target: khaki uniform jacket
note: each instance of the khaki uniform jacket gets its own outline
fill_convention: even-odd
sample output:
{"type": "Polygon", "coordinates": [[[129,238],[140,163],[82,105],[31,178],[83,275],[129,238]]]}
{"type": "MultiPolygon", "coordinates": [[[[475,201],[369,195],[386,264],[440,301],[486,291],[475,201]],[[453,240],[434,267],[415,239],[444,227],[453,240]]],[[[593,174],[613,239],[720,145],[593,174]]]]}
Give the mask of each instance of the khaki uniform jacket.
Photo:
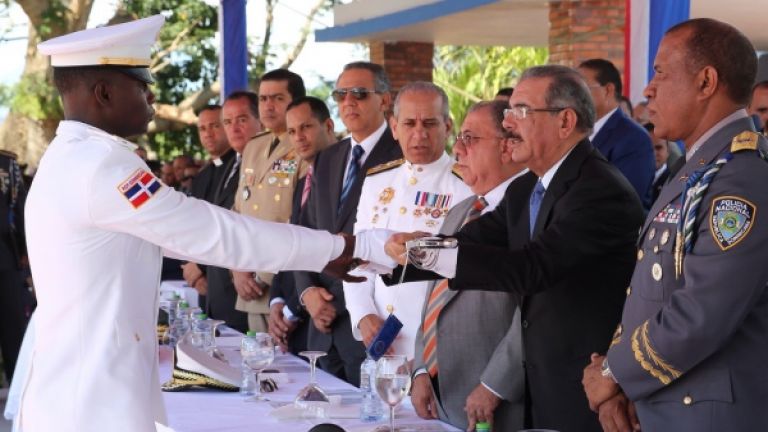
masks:
{"type": "MultiPolygon", "coordinates": [[[[272,132],[265,132],[253,138],[243,150],[239,181],[233,208],[236,212],[259,219],[288,224],[292,209],[292,198],[296,183],[306,173],[307,165],[296,154],[285,133],[277,137],[280,141],[271,154],[268,152],[275,136],[272,132]]],[[[269,313],[269,296],[268,292],[256,300],[246,301],[237,296],[236,309],[250,313],[269,313]]],[[[259,271],[258,276],[266,284],[271,285],[274,274],[259,271]]]]}

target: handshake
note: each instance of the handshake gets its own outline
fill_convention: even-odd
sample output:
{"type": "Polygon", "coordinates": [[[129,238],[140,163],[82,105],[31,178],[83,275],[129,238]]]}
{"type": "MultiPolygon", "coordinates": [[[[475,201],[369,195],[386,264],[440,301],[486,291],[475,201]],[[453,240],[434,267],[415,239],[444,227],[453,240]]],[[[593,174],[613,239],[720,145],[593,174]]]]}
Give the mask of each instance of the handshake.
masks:
{"type": "Polygon", "coordinates": [[[430,233],[423,232],[401,233],[384,229],[373,229],[360,232],[354,236],[343,234],[345,245],[342,254],[327,264],[323,271],[330,276],[349,282],[361,282],[367,279],[363,276],[356,276],[349,273],[354,269],[359,268],[375,274],[384,274],[391,273],[393,269],[399,265],[405,265],[409,249],[413,252],[414,248],[412,241],[431,236],[430,233]]]}

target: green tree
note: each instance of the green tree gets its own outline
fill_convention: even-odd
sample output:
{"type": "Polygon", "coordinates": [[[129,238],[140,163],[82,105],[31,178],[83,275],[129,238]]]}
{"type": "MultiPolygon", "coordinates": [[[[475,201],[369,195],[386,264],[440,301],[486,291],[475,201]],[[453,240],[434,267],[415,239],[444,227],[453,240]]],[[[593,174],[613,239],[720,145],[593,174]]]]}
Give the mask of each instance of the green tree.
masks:
{"type": "Polygon", "coordinates": [[[445,90],[449,98],[450,112],[457,130],[471,104],[484,100],[492,100],[499,88],[514,86],[522,72],[528,67],[547,63],[548,53],[547,48],[525,47],[492,47],[470,46],[441,46],[436,48],[434,63],[433,81],[445,90]]]}

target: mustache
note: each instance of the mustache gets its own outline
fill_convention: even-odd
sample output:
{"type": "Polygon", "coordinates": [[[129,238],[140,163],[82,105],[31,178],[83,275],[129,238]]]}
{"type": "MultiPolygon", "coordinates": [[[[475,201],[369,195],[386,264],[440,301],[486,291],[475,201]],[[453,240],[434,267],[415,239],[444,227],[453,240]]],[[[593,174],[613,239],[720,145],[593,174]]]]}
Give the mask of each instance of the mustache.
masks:
{"type": "Polygon", "coordinates": [[[522,139],[522,138],[519,134],[509,131],[507,131],[505,138],[517,141],[521,141],[522,139]]]}

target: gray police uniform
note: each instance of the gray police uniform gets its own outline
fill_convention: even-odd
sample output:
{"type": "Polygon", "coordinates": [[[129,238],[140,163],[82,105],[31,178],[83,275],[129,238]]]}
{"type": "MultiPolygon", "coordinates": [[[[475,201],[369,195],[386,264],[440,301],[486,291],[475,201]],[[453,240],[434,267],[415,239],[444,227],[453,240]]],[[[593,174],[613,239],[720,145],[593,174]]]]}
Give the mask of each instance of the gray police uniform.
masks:
{"type": "Polygon", "coordinates": [[[617,328],[607,359],[609,367],[627,396],[635,402],[643,431],[768,431],[768,419],[768,269],[765,249],[768,239],[768,164],[765,160],[766,139],[755,132],[748,118],[740,111],[727,118],[731,120],[706,140],[671,181],[662,190],[641,231],[636,267],[629,287],[621,325],[617,328]],[[689,199],[680,203],[687,184],[689,199]]]}

